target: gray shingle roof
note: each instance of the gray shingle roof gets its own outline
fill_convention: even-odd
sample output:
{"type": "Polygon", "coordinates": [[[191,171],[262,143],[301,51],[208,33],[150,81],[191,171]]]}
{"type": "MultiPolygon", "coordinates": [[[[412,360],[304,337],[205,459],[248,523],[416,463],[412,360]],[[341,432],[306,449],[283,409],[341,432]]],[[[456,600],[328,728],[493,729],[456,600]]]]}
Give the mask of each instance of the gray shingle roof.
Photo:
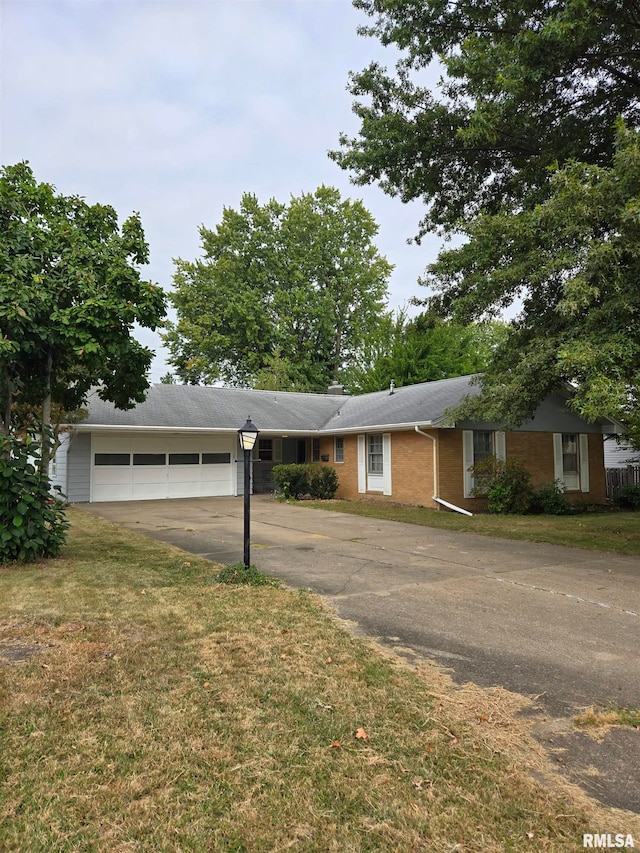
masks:
{"type": "Polygon", "coordinates": [[[110,403],[104,402],[94,393],[88,402],[89,416],[81,426],[146,427],[186,429],[200,428],[219,430],[238,430],[249,415],[261,431],[288,432],[338,431],[369,427],[435,423],[444,416],[445,410],[456,405],[465,394],[478,394],[478,387],[469,384],[472,378],[468,376],[397,388],[392,395],[388,390],[354,397],[286,392],[258,391],[246,389],[158,384],[151,386],[145,401],[129,411],[118,410],[110,403]]]}
{"type": "Polygon", "coordinates": [[[102,401],[95,392],[91,397],[88,406],[89,416],[81,425],[136,427],[197,428],[236,430],[243,426],[249,415],[260,431],[314,431],[319,429],[336,411],[346,398],[336,396],[283,392],[257,391],[247,389],[157,384],[150,387],[145,401],[126,411],[118,410],[110,403],[102,401]]]}
{"type": "Polygon", "coordinates": [[[327,430],[345,430],[363,427],[394,426],[405,424],[436,424],[445,414],[446,410],[459,404],[462,398],[467,395],[475,395],[479,393],[479,386],[470,384],[473,376],[464,376],[451,379],[447,379],[396,388],[392,394],[388,390],[347,398],[346,404],[323,427],[327,430]]]}

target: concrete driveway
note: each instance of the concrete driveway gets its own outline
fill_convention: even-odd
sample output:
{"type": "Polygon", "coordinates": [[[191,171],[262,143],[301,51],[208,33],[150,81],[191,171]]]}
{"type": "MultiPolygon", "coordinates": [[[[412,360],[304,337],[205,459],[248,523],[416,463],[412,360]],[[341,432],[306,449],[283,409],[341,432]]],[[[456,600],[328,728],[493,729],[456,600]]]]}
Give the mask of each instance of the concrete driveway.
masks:
{"type": "MultiPolygon", "coordinates": [[[[596,704],[640,708],[640,559],[445,531],[280,503],[268,496],[253,496],[251,504],[252,563],[296,588],[307,588],[325,597],[340,617],[351,622],[355,631],[374,638],[402,655],[428,658],[447,668],[456,681],[503,687],[533,699],[541,715],[537,733],[565,773],[603,803],[640,812],[640,732],[629,729],[611,730],[600,744],[568,722],[577,711],[596,704]]],[[[225,565],[242,560],[243,498],[191,499],[81,505],[84,510],[225,565]]]]}

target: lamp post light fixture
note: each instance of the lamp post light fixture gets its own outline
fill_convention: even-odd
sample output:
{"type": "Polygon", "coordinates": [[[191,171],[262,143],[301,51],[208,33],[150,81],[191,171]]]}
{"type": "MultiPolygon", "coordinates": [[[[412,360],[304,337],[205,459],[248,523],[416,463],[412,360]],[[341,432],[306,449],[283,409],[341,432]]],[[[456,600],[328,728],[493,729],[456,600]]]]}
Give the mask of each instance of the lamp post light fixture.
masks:
{"type": "Polygon", "coordinates": [[[252,422],[250,416],[242,428],[238,430],[239,443],[244,453],[244,556],[243,561],[245,570],[250,567],[250,500],[251,478],[251,453],[256,443],[259,431],[252,422]]]}

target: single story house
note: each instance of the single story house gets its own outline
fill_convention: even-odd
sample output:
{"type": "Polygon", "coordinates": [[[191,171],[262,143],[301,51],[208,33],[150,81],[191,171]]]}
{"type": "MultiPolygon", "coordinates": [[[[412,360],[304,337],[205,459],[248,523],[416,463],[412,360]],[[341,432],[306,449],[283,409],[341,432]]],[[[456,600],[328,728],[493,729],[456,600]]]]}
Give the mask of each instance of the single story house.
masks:
{"type": "Polygon", "coordinates": [[[342,394],[338,385],[325,394],[261,391],[232,388],[157,384],[150,388],[146,400],[129,411],[120,411],[94,394],[88,402],[89,417],[66,432],[54,461],[53,478],[70,502],[107,501],[230,495],[243,493],[243,458],[236,433],[249,416],[260,432],[253,456],[253,492],[271,491],[271,470],[277,463],[314,462],[332,465],[339,473],[339,497],[391,501],[435,507],[446,503],[470,511],[482,507],[482,499],[474,497],[471,465],[490,454],[502,459],[520,457],[530,469],[535,483],[562,481],[568,495],[594,504],[606,502],[602,435],[616,432],[618,425],[609,420],[587,424],[566,407],[567,395],[559,394],[545,399],[532,420],[511,431],[499,423],[471,422],[450,423],[446,413],[466,395],[479,393],[469,376],[407,386],[353,397],[342,394]]]}

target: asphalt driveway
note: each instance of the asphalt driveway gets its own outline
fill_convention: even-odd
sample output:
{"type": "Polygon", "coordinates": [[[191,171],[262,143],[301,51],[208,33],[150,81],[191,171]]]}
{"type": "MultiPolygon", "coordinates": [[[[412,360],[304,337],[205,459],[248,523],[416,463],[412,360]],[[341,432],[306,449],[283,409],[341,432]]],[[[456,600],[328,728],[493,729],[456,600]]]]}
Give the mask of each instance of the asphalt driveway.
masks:
{"type": "MultiPolygon", "coordinates": [[[[478,536],[359,517],[278,502],[268,496],[253,496],[251,504],[252,563],[293,587],[309,589],[323,596],[353,630],[376,639],[406,657],[428,658],[447,668],[456,681],[503,687],[533,699],[540,715],[537,733],[564,773],[604,803],[640,812],[640,732],[630,729],[611,730],[600,743],[574,728],[568,718],[592,704],[640,708],[640,560],[636,558],[478,536]]],[[[242,560],[243,498],[191,499],[79,505],[84,510],[225,565],[242,560]]]]}

